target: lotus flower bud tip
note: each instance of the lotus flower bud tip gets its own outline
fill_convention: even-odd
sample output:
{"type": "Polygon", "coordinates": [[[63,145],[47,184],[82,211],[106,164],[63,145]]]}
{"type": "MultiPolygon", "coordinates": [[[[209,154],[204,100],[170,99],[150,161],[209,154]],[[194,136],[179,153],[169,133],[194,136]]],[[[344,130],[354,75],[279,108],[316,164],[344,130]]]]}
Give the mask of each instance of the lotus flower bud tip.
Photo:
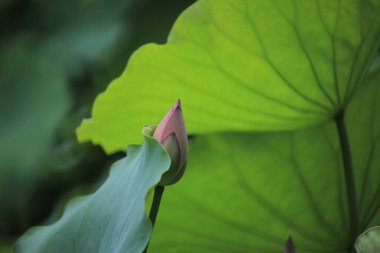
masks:
{"type": "Polygon", "coordinates": [[[284,248],[283,253],[296,253],[296,249],[291,236],[290,235],[286,243],[284,248]]]}
{"type": "Polygon", "coordinates": [[[187,147],[188,143],[186,131],[181,106],[179,98],[174,105],[165,116],[161,121],[154,132],[153,137],[161,143],[163,147],[168,153],[171,159],[171,166],[169,170],[163,175],[161,180],[159,184],[164,185],[168,185],[172,184],[176,182],[180,179],[183,174],[185,167],[187,159],[187,147]]]}

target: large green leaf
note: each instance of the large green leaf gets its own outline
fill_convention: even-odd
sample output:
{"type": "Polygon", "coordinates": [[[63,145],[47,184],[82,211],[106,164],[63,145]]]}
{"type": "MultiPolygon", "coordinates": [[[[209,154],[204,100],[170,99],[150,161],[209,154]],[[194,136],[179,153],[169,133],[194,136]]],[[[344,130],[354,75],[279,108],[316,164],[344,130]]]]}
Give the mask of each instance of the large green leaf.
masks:
{"type": "Polygon", "coordinates": [[[199,137],[189,155],[188,171],[182,182],[166,194],[155,229],[151,246],[152,252],[200,252],[204,253],[225,252],[248,252],[253,253],[280,252],[288,236],[292,235],[299,252],[318,252],[323,253],[333,249],[341,249],[334,252],[343,253],[343,245],[347,240],[345,233],[347,229],[344,193],[341,180],[342,176],[337,164],[336,155],[337,143],[336,139],[331,140],[335,130],[332,124],[325,129],[313,130],[293,133],[266,135],[242,134],[225,134],[199,137]]]}
{"type": "Polygon", "coordinates": [[[347,125],[350,143],[352,151],[353,167],[355,168],[356,176],[358,203],[358,208],[360,216],[361,231],[369,227],[380,225],[380,134],[380,68],[377,71],[370,75],[367,88],[358,93],[352,103],[348,108],[347,115],[348,113],[347,125]]]}
{"type": "Polygon", "coordinates": [[[380,12],[378,0],[316,0],[306,1],[300,0],[272,1],[252,0],[225,0],[221,1],[201,0],[183,13],[177,21],[166,45],[147,45],[136,52],[122,76],[113,82],[105,92],[99,96],[93,109],[92,119],[84,121],[78,131],[80,141],[90,140],[101,145],[109,152],[124,148],[127,143],[140,141],[135,133],[142,124],[150,121],[157,122],[171,102],[180,96],[186,107],[185,113],[189,132],[198,134],[227,131],[278,130],[295,129],[327,121],[346,104],[365,76],[379,43],[380,29],[380,12]]]}
{"type": "Polygon", "coordinates": [[[145,198],[148,191],[159,182],[161,175],[170,167],[170,158],[155,139],[145,136],[145,141],[143,146],[130,145],[127,158],[121,160],[114,164],[109,177],[103,185],[92,195],[76,199],[70,202],[61,219],[51,225],[32,229],[19,239],[16,245],[16,252],[38,253],[45,252],[65,252],[69,253],[82,252],[142,252],[149,239],[152,227],[149,219],[146,214],[145,205],[145,198]]]}
{"type": "MultiPolygon", "coordinates": [[[[290,132],[263,134],[222,134],[201,136],[196,139],[189,155],[188,171],[182,181],[167,193],[152,237],[151,250],[156,253],[164,252],[199,253],[227,252],[231,253],[242,252],[253,253],[280,252],[288,235],[292,236],[299,253],[346,253],[348,247],[354,244],[350,235],[350,226],[346,187],[339,141],[335,124],[331,122],[322,126],[290,132]]],[[[380,139],[380,115],[377,111],[380,103],[380,71],[378,71],[357,95],[349,106],[346,115],[346,123],[351,145],[355,179],[357,184],[358,206],[358,218],[361,232],[368,227],[380,225],[380,149],[378,144],[380,139]]]]}

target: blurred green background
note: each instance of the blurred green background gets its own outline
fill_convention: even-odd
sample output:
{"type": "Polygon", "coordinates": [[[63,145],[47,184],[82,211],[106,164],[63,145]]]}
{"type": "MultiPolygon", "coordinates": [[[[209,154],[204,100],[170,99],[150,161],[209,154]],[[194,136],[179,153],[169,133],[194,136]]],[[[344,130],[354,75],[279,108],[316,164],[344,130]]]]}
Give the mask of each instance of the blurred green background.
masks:
{"type": "Polygon", "coordinates": [[[66,200],[75,195],[87,193],[95,188],[107,174],[110,163],[124,154],[106,156],[100,148],[90,144],[78,144],[74,133],[82,118],[90,116],[91,106],[97,94],[104,90],[111,80],[117,77],[125,67],[130,54],[140,46],[148,42],[164,43],[171,27],[178,15],[194,1],[190,0],[177,1],[172,0],[0,0],[0,245],[0,253],[12,252],[13,242],[31,226],[47,222],[60,214],[66,200]]]}

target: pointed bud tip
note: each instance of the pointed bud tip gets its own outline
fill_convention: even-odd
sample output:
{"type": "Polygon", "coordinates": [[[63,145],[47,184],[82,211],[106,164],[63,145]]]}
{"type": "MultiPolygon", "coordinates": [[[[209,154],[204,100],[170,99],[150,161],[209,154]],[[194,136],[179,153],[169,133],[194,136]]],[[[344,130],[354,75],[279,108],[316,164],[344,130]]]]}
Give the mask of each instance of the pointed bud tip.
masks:
{"type": "Polygon", "coordinates": [[[174,106],[174,108],[181,108],[181,102],[179,98],[178,98],[174,106]]]}
{"type": "Polygon", "coordinates": [[[178,99],[170,110],[168,114],[172,114],[177,111],[179,110],[182,111],[181,104],[181,103],[180,99],[178,99]]]}
{"type": "Polygon", "coordinates": [[[181,133],[186,135],[186,133],[182,112],[180,99],[178,99],[171,109],[170,109],[161,121],[157,127],[157,128],[154,134],[154,137],[161,142],[172,132],[174,132],[177,134],[181,133]]]}
{"type": "Polygon", "coordinates": [[[286,243],[284,248],[283,253],[296,253],[296,249],[292,238],[290,235],[286,243]]]}

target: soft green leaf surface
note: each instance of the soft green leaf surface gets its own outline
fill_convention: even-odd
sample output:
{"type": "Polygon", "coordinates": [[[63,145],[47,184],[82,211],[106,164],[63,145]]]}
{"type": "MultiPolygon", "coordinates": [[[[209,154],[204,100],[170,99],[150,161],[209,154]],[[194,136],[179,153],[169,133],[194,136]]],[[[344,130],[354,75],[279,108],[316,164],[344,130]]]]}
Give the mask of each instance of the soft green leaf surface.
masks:
{"type": "Polygon", "coordinates": [[[189,155],[188,171],[182,181],[170,191],[167,191],[153,235],[151,246],[152,252],[165,253],[179,252],[186,253],[198,252],[203,253],[230,252],[265,253],[281,251],[285,241],[290,234],[297,243],[297,249],[302,253],[317,252],[321,253],[330,252],[342,253],[347,239],[346,233],[347,229],[344,193],[341,171],[337,166],[337,150],[338,146],[333,125],[327,127],[294,133],[265,135],[239,134],[204,136],[198,138],[189,155]]]}
{"type": "MultiPolygon", "coordinates": [[[[350,241],[346,191],[336,126],[332,122],[322,126],[293,132],[262,134],[224,134],[200,136],[196,140],[189,154],[188,170],[182,181],[166,193],[152,239],[151,250],[156,253],[194,253],[223,253],[270,253],[280,252],[286,239],[290,234],[295,240],[298,253],[346,253],[348,245],[355,243],[350,241]]],[[[380,151],[378,144],[380,134],[378,106],[380,99],[380,70],[371,79],[349,106],[346,116],[346,121],[352,149],[359,204],[359,218],[362,232],[365,228],[380,224],[379,202],[380,198],[380,151]]]]}
{"type": "Polygon", "coordinates": [[[356,175],[357,193],[361,227],[362,232],[367,228],[380,225],[380,134],[380,68],[376,72],[372,73],[369,79],[367,87],[357,94],[348,109],[347,116],[347,125],[353,160],[353,165],[355,169],[356,175]]]}
{"type": "Polygon", "coordinates": [[[380,227],[376,227],[368,230],[359,237],[356,242],[355,247],[357,251],[357,253],[376,253],[380,252],[380,227]]]}
{"type": "Polygon", "coordinates": [[[92,119],[84,121],[78,131],[80,141],[90,140],[101,145],[109,152],[124,148],[127,143],[141,141],[135,133],[142,124],[158,121],[172,101],[180,97],[186,106],[185,113],[189,132],[198,134],[226,131],[279,130],[295,129],[325,122],[347,103],[365,75],[379,43],[380,15],[378,0],[344,0],[340,1],[320,0],[282,0],[225,0],[221,1],[201,0],[183,13],[177,21],[166,45],[147,45],[136,52],[122,76],[113,82],[106,91],[98,97],[93,110],[92,119]]]}
{"type": "Polygon", "coordinates": [[[151,224],[145,210],[145,198],[148,191],[159,181],[161,176],[170,166],[170,158],[157,141],[149,137],[145,137],[145,141],[143,146],[130,145],[128,152],[128,156],[114,164],[109,177],[106,181],[94,194],[71,201],[66,209],[62,218],[52,225],[32,229],[19,239],[16,245],[16,252],[37,253],[48,253],[65,252],[69,253],[82,252],[127,252],[134,253],[141,252],[147,243],[151,232],[151,224]]]}

